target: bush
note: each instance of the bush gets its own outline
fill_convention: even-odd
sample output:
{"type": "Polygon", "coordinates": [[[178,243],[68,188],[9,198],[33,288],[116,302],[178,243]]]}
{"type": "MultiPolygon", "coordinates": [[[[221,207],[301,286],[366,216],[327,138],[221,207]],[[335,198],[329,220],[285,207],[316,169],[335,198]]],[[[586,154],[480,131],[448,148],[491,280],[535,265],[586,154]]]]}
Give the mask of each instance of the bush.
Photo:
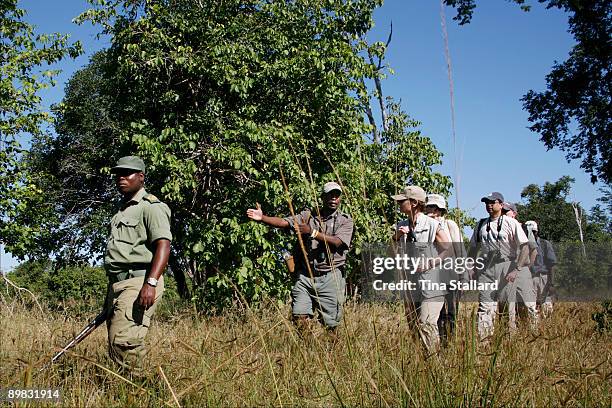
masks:
{"type": "MultiPolygon", "coordinates": [[[[39,299],[43,303],[53,310],[62,310],[72,314],[78,313],[89,314],[94,313],[102,307],[106,294],[108,280],[102,267],[86,265],[74,265],[55,269],[52,260],[45,261],[29,261],[21,264],[12,272],[7,277],[16,285],[27,289],[34,293],[39,299]]],[[[186,306],[178,294],[176,282],[172,276],[165,274],[165,294],[158,313],[167,318],[186,306]]]]}
{"type": "Polygon", "coordinates": [[[601,302],[601,310],[597,312],[592,314],[592,318],[597,324],[597,330],[600,332],[608,332],[612,331],[612,300],[608,301],[601,302]]]}

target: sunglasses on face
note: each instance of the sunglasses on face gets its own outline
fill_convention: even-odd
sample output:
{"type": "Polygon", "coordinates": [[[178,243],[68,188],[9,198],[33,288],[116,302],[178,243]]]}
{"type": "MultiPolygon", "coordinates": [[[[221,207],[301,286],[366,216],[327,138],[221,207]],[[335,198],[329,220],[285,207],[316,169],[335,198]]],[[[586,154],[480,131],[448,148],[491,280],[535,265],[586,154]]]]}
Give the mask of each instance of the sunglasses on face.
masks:
{"type": "Polygon", "coordinates": [[[138,173],[138,171],[130,169],[119,169],[115,171],[114,174],[117,177],[127,177],[133,174],[138,173]]]}

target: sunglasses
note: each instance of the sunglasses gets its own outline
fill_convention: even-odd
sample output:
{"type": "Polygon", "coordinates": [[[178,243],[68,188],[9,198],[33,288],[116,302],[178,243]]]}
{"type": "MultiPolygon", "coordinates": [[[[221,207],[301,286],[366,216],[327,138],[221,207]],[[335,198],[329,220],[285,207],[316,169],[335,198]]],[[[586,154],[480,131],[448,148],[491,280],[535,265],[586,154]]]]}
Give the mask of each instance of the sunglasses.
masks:
{"type": "Polygon", "coordinates": [[[113,175],[120,177],[126,177],[136,173],[139,173],[139,171],[131,169],[118,169],[112,173],[115,174],[113,175]]]}

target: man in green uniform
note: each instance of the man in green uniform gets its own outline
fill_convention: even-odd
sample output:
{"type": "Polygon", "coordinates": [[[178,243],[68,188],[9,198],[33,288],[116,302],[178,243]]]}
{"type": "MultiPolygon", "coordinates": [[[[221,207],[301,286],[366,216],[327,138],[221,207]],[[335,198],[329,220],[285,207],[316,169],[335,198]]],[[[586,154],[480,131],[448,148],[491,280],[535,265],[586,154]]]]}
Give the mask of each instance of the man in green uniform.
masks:
{"type": "Polygon", "coordinates": [[[353,231],[353,221],[351,217],[339,210],[342,190],[337,182],[328,182],[322,187],[321,196],[324,205],[319,214],[306,210],[294,216],[282,218],[265,215],[259,207],[247,210],[247,216],[251,219],[277,228],[292,229],[297,233],[301,234],[307,259],[304,259],[303,252],[299,247],[295,253],[297,259],[293,287],[291,293],[293,319],[298,322],[313,317],[315,311],[319,311],[320,319],[327,328],[334,329],[341,323],[345,293],[345,281],[342,271],[346,261],[346,256],[349,249],[353,231]]]}
{"type": "Polygon", "coordinates": [[[148,194],[144,188],[145,163],[137,156],[127,156],[119,159],[116,166],[112,168],[117,187],[122,196],[111,222],[111,230],[104,258],[104,265],[109,281],[108,291],[105,305],[108,315],[107,325],[110,357],[121,366],[128,369],[140,369],[145,353],[144,341],[154,312],[163,292],[163,274],[168,261],[172,236],[170,230],[170,209],[152,194],[148,194]]]}

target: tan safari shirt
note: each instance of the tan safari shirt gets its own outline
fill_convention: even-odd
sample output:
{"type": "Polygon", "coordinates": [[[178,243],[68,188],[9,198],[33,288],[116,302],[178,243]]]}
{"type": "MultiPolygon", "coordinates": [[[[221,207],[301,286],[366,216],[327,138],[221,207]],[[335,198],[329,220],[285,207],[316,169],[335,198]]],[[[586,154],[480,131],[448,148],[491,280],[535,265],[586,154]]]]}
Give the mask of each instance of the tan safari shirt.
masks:
{"type": "MultiPolygon", "coordinates": [[[[309,261],[316,271],[320,273],[326,273],[332,271],[332,264],[334,269],[342,267],[346,261],[346,255],[350,247],[353,231],[353,221],[351,217],[337,210],[326,218],[321,219],[309,210],[305,210],[296,215],[298,223],[304,223],[307,219],[309,225],[312,229],[320,231],[327,235],[338,237],[344,243],[339,248],[329,245],[329,250],[332,256],[330,261],[329,253],[324,243],[315,239],[311,239],[309,235],[303,235],[309,261]]],[[[297,270],[307,271],[303,261],[302,252],[297,243],[294,252],[297,260],[302,260],[295,263],[297,270]]],[[[294,224],[294,219],[292,215],[284,218],[293,228],[294,224]]]]}
{"type": "Polygon", "coordinates": [[[121,201],[117,212],[111,220],[111,230],[104,258],[104,262],[107,272],[114,273],[133,268],[147,268],[153,259],[152,243],[159,239],[165,239],[172,240],[172,235],[170,229],[170,219],[171,213],[169,207],[154,196],[141,189],[130,201],[121,201]]]}

